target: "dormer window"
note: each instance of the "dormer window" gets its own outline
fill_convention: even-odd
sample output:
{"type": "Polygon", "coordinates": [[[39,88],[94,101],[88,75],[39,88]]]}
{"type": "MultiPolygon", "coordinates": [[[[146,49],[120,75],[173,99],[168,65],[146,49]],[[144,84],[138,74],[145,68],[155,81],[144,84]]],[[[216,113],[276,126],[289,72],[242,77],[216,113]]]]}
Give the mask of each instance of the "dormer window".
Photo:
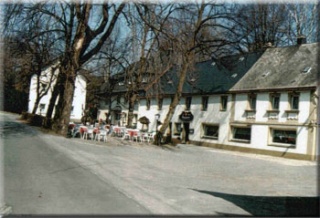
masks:
{"type": "Polygon", "coordinates": [[[262,77],[267,77],[270,73],[270,71],[268,71],[264,73],[263,72],[262,77]]]}

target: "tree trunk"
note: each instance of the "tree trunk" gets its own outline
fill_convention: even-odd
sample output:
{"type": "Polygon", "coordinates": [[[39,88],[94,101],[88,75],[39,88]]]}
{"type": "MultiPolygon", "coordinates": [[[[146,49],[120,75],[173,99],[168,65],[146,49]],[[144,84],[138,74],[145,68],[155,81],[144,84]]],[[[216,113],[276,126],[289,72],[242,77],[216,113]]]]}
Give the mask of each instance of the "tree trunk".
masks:
{"type": "Polygon", "coordinates": [[[51,119],[52,117],[53,112],[55,105],[57,99],[59,95],[59,89],[60,87],[57,83],[54,87],[51,98],[49,104],[46,116],[48,118],[46,119],[51,119]]]}
{"type": "Polygon", "coordinates": [[[135,103],[137,96],[136,94],[132,93],[131,95],[130,93],[129,104],[128,120],[127,125],[130,127],[132,127],[133,116],[134,118],[133,114],[135,103]]]}
{"type": "Polygon", "coordinates": [[[32,112],[32,114],[35,114],[38,108],[38,107],[40,100],[40,99],[37,95],[37,98],[36,98],[32,112]]]}
{"type": "Polygon", "coordinates": [[[183,61],[179,76],[180,76],[176,92],[174,96],[174,98],[170,105],[169,110],[156,138],[154,144],[156,145],[160,144],[159,139],[160,141],[159,135],[159,133],[162,137],[168,127],[175,111],[177,105],[178,105],[181,98],[182,91],[185,80],[187,73],[188,69],[190,65],[191,55],[190,54],[186,54],[186,56],[183,61]]]}
{"type": "Polygon", "coordinates": [[[57,106],[57,108],[55,112],[53,128],[57,133],[62,135],[66,135],[68,130],[68,125],[70,121],[71,110],[72,106],[74,92],[75,86],[75,73],[73,69],[63,69],[63,72],[60,72],[61,75],[66,75],[66,72],[70,73],[69,74],[67,78],[65,79],[65,83],[60,88],[59,100],[57,106]]]}

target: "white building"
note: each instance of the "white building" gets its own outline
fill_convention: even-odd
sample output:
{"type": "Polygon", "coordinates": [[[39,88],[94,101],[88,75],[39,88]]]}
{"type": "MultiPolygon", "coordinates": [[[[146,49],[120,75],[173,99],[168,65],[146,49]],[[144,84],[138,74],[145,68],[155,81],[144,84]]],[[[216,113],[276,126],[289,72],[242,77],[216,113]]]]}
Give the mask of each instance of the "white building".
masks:
{"type": "MultiPolygon", "coordinates": [[[[49,103],[52,95],[53,89],[57,79],[58,71],[57,65],[52,65],[54,66],[49,67],[42,72],[40,78],[40,84],[41,90],[45,91],[48,90],[46,94],[42,97],[40,101],[37,109],[36,114],[45,116],[48,109],[49,103]]],[[[85,77],[81,75],[76,76],[74,96],[72,106],[71,117],[70,117],[72,121],[80,121],[83,114],[83,110],[85,109],[86,97],[86,87],[87,83],[85,77]]],[[[36,74],[34,74],[31,79],[30,86],[29,98],[28,113],[32,113],[37,96],[37,88],[38,78],[36,74]]],[[[56,105],[58,101],[57,98],[56,105]]],[[[54,116],[54,111],[53,114],[54,116]]]]}
{"type": "MultiPolygon", "coordinates": [[[[238,56],[226,57],[218,61],[208,61],[196,64],[192,77],[188,77],[184,87],[182,97],[176,109],[167,132],[173,140],[181,139],[181,143],[188,142],[202,146],[209,146],[218,148],[292,158],[314,160],[319,156],[317,149],[318,142],[317,133],[317,111],[319,91],[317,87],[317,76],[319,72],[317,65],[319,43],[315,43],[279,48],[268,48],[264,53],[255,53],[238,56]]],[[[138,121],[144,116],[149,119],[148,131],[155,131],[158,118],[162,123],[168,111],[178,81],[177,74],[172,70],[161,79],[161,86],[164,91],[161,95],[153,95],[151,90],[141,89],[141,95],[133,112],[135,117],[136,126],[139,130],[146,127],[138,121]]],[[[125,80],[115,90],[112,94],[114,100],[111,107],[112,123],[125,126],[128,112],[127,103],[121,96],[126,92],[125,80]]],[[[105,119],[104,114],[109,112],[109,106],[104,102],[100,107],[100,113],[99,118],[105,119]]]]}

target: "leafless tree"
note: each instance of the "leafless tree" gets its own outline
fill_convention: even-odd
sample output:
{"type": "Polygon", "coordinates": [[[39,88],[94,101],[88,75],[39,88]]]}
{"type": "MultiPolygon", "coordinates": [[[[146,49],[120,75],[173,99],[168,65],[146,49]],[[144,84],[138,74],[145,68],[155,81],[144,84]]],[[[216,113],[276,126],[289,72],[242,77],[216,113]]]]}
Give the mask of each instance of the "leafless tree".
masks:
{"type": "Polygon", "coordinates": [[[250,4],[238,5],[236,16],[239,20],[239,28],[242,30],[244,37],[241,44],[239,44],[239,50],[244,52],[261,51],[265,50],[268,46],[272,45],[273,46],[282,45],[285,43],[286,27],[286,8],[284,4],[270,4],[266,3],[264,4],[258,3],[256,4],[250,4]]]}
{"type": "Polygon", "coordinates": [[[237,19],[232,14],[231,5],[227,6],[222,4],[216,4],[215,2],[201,1],[201,2],[189,4],[174,4],[167,8],[161,17],[154,16],[158,18],[152,22],[148,19],[142,17],[144,22],[155,31],[159,32],[162,38],[171,46],[172,54],[170,57],[175,59],[175,68],[178,74],[179,80],[177,84],[176,94],[175,94],[163,123],[159,132],[162,135],[168,127],[174,113],[176,107],[181,99],[183,86],[188,73],[194,66],[195,61],[200,54],[210,55],[213,53],[220,55],[232,52],[232,45],[239,42],[241,37],[238,32],[237,25],[237,19]],[[164,25],[159,25],[156,21],[162,20],[164,17],[166,21],[164,25]]]}
{"type": "MultiPolygon", "coordinates": [[[[105,2],[99,5],[93,5],[91,1],[65,2],[61,0],[54,4],[47,3],[47,2],[32,4],[16,5],[12,7],[12,11],[7,14],[10,15],[9,23],[16,24],[19,20],[18,28],[34,19],[40,19],[46,23],[50,23],[51,31],[39,32],[39,34],[50,33],[56,38],[56,50],[59,51],[60,71],[57,80],[57,87],[52,94],[55,99],[59,95],[58,105],[56,108],[53,127],[58,133],[67,134],[67,126],[69,122],[75,84],[75,79],[81,66],[90,60],[94,55],[98,53],[104,43],[111,34],[116,23],[126,4],[119,2],[120,3],[105,2]]],[[[7,29],[8,32],[13,29],[7,29]]],[[[21,31],[21,29],[16,30],[21,31]]]]}
{"type": "Polygon", "coordinates": [[[306,38],[309,42],[313,42],[317,41],[317,38],[319,34],[319,23],[320,19],[319,14],[320,6],[317,4],[306,3],[304,4],[286,4],[287,15],[286,19],[287,23],[286,35],[288,44],[297,44],[297,38],[302,36],[306,38]]]}

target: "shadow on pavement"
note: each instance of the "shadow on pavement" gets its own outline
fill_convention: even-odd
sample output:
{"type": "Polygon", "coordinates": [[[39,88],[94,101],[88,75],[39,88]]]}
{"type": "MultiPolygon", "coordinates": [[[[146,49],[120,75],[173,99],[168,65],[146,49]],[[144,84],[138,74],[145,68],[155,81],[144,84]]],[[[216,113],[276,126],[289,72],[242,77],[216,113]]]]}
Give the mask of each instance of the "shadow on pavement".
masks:
{"type": "MultiPolygon", "coordinates": [[[[249,213],[253,216],[290,216],[313,217],[319,217],[319,202],[320,197],[299,197],[285,196],[281,197],[265,196],[256,196],[242,195],[238,195],[216,192],[201,190],[191,189],[201,193],[207,194],[224,199],[240,207],[249,213]]],[[[241,216],[241,215],[216,212],[221,216],[241,216]]]]}
{"type": "Polygon", "coordinates": [[[39,134],[38,132],[27,125],[25,124],[13,121],[1,121],[0,124],[0,130],[1,138],[18,137],[30,136],[34,136],[39,134]]]}

